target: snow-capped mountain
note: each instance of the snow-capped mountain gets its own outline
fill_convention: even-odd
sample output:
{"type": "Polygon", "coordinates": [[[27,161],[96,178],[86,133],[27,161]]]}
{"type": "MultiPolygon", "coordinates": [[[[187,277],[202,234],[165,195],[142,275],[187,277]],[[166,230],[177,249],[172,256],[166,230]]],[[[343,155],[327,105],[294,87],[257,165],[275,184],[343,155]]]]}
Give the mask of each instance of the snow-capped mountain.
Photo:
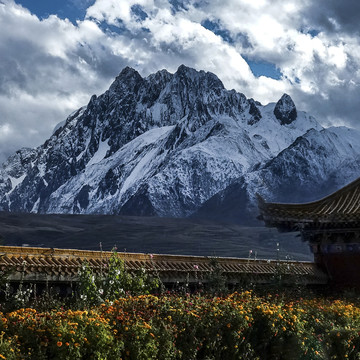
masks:
{"type": "Polygon", "coordinates": [[[307,200],[308,192],[331,189],[340,186],[358,176],[360,159],[359,132],[345,128],[323,129],[314,118],[297,109],[289,95],[284,94],[279,101],[265,106],[233,90],[227,90],[214,74],[195,70],[182,65],[173,75],[164,69],[143,79],[136,70],[126,67],[103,95],[92,97],[88,105],[76,111],[56,127],[51,137],[37,149],[20,149],[4,163],[0,176],[0,192],[1,206],[3,210],[48,213],[92,213],[146,215],[182,217],[200,214],[221,218],[219,211],[223,205],[235,214],[240,209],[251,209],[255,193],[259,192],[272,199],[294,199],[294,186],[299,186],[299,200],[307,200]],[[238,192],[242,202],[231,204],[235,198],[231,192],[238,192]],[[342,173],[337,172],[342,167],[342,173]]]}
{"type": "Polygon", "coordinates": [[[317,200],[327,195],[359,177],[360,173],[360,131],[343,127],[333,127],[319,130],[311,129],[302,136],[298,137],[290,146],[254,171],[250,171],[200,206],[200,207],[192,216],[206,218],[216,218],[215,213],[221,213],[223,219],[236,222],[238,218],[248,223],[256,223],[254,215],[257,211],[256,193],[260,194],[268,200],[279,202],[289,202],[298,203],[317,200]]]}
{"type": "Polygon", "coordinates": [[[249,188],[260,191],[264,195],[282,201],[301,202],[305,199],[310,201],[326,195],[331,191],[335,190],[359,177],[360,173],[360,132],[344,127],[331,127],[319,131],[311,129],[278,155],[267,163],[261,170],[247,174],[247,183],[249,188]]]}

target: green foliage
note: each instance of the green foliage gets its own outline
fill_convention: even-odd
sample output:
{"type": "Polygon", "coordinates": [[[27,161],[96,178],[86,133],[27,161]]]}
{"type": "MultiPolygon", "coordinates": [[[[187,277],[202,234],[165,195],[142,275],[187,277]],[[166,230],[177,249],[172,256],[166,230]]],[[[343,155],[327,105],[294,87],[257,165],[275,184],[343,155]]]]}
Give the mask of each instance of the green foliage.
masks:
{"type": "Polygon", "coordinates": [[[221,294],[226,292],[227,290],[226,282],[226,278],[223,274],[223,270],[221,268],[217,259],[215,258],[211,258],[210,261],[210,266],[212,267],[212,271],[207,274],[206,281],[206,286],[207,284],[206,290],[211,293],[215,295],[216,294],[221,294]]]}
{"type": "Polygon", "coordinates": [[[1,306],[1,311],[9,311],[23,307],[27,306],[30,304],[34,286],[33,284],[24,284],[23,279],[24,270],[23,268],[22,276],[18,285],[16,288],[12,288],[8,280],[8,276],[12,273],[12,268],[7,271],[2,273],[0,287],[2,291],[2,295],[3,299],[1,306]]]}
{"type": "Polygon", "coordinates": [[[141,269],[136,272],[131,272],[126,269],[125,262],[114,251],[108,263],[108,267],[99,273],[95,273],[91,267],[86,263],[84,263],[79,273],[79,280],[77,289],[78,301],[83,306],[90,306],[97,305],[106,300],[112,301],[127,294],[137,295],[140,294],[148,294],[160,288],[160,281],[158,277],[153,277],[146,269],[141,269]]]}

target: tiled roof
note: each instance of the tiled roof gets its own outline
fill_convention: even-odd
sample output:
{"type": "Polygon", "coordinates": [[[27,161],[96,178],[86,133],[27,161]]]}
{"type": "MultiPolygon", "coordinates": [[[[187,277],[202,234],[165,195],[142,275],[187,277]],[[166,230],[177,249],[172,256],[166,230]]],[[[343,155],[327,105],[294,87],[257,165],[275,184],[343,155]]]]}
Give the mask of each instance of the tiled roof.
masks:
{"type": "MultiPolygon", "coordinates": [[[[106,271],[108,264],[108,259],[112,256],[112,252],[72,250],[40,248],[0,246],[0,270],[4,271],[11,269],[10,280],[17,281],[21,279],[28,281],[76,281],[79,269],[86,262],[97,272],[106,271]]],[[[296,277],[306,283],[326,283],[327,277],[314,263],[268,260],[259,260],[236,258],[216,258],[217,263],[230,282],[235,282],[245,275],[250,277],[259,282],[266,282],[275,274],[280,271],[285,276],[296,277]]],[[[188,256],[130,253],[117,253],[120,258],[124,260],[126,268],[130,271],[135,271],[143,268],[152,272],[157,272],[164,282],[185,281],[190,275],[190,280],[204,278],[206,274],[212,271],[211,258],[194,256],[188,256]]]]}
{"type": "Polygon", "coordinates": [[[260,216],[268,226],[280,226],[282,222],[290,227],[299,224],[335,224],[352,225],[360,223],[360,178],[332,194],[320,200],[308,203],[300,204],[267,203],[258,195],[260,216]]]}

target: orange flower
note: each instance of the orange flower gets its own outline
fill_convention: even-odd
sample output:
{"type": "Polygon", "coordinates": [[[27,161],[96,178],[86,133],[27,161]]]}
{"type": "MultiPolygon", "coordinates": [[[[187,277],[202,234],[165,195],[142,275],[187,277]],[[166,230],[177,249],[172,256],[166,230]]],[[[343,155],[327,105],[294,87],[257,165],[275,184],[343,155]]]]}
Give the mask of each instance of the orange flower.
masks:
{"type": "Polygon", "coordinates": [[[58,347],[61,347],[62,346],[62,342],[60,341],[58,341],[57,344],[58,347]]]}

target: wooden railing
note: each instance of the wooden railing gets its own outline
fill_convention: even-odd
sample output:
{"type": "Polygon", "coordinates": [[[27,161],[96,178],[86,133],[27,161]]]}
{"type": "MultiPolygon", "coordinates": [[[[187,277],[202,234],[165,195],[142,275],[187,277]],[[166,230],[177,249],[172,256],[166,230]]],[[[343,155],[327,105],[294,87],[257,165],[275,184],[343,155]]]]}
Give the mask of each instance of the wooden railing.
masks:
{"type": "MultiPolygon", "coordinates": [[[[273,280],[275,276],[282,276],[283,281],[291,283],[295,281],[304,284],[325,284],[328,280],[327,276],[315,263],[307,262],[268,260],[259,260],[239,258],[227,258],[223,257],[214,259],[209,257],[156,254],[130,253],[116,253],[124,262],[127,271],[134,271],[142,269],[152,272],[156,272],[164,282],[181,282],[188,281],[192,282],[206,279],[206,275],[214,271],[214,261],[229,283],[237,283],[246,280],[259,283],[267,283],[273,280]]],[[[83,264],[87,263],[95,272],[106,271],[109,259],[115,253],[111,252],[45,248],[25,247],[0,246],[0,271],[10,271],[9,281],[22,281],[41,282],[45,281],[56,282],[62,282],[77,281],[78,272],[83,264]]]]}

